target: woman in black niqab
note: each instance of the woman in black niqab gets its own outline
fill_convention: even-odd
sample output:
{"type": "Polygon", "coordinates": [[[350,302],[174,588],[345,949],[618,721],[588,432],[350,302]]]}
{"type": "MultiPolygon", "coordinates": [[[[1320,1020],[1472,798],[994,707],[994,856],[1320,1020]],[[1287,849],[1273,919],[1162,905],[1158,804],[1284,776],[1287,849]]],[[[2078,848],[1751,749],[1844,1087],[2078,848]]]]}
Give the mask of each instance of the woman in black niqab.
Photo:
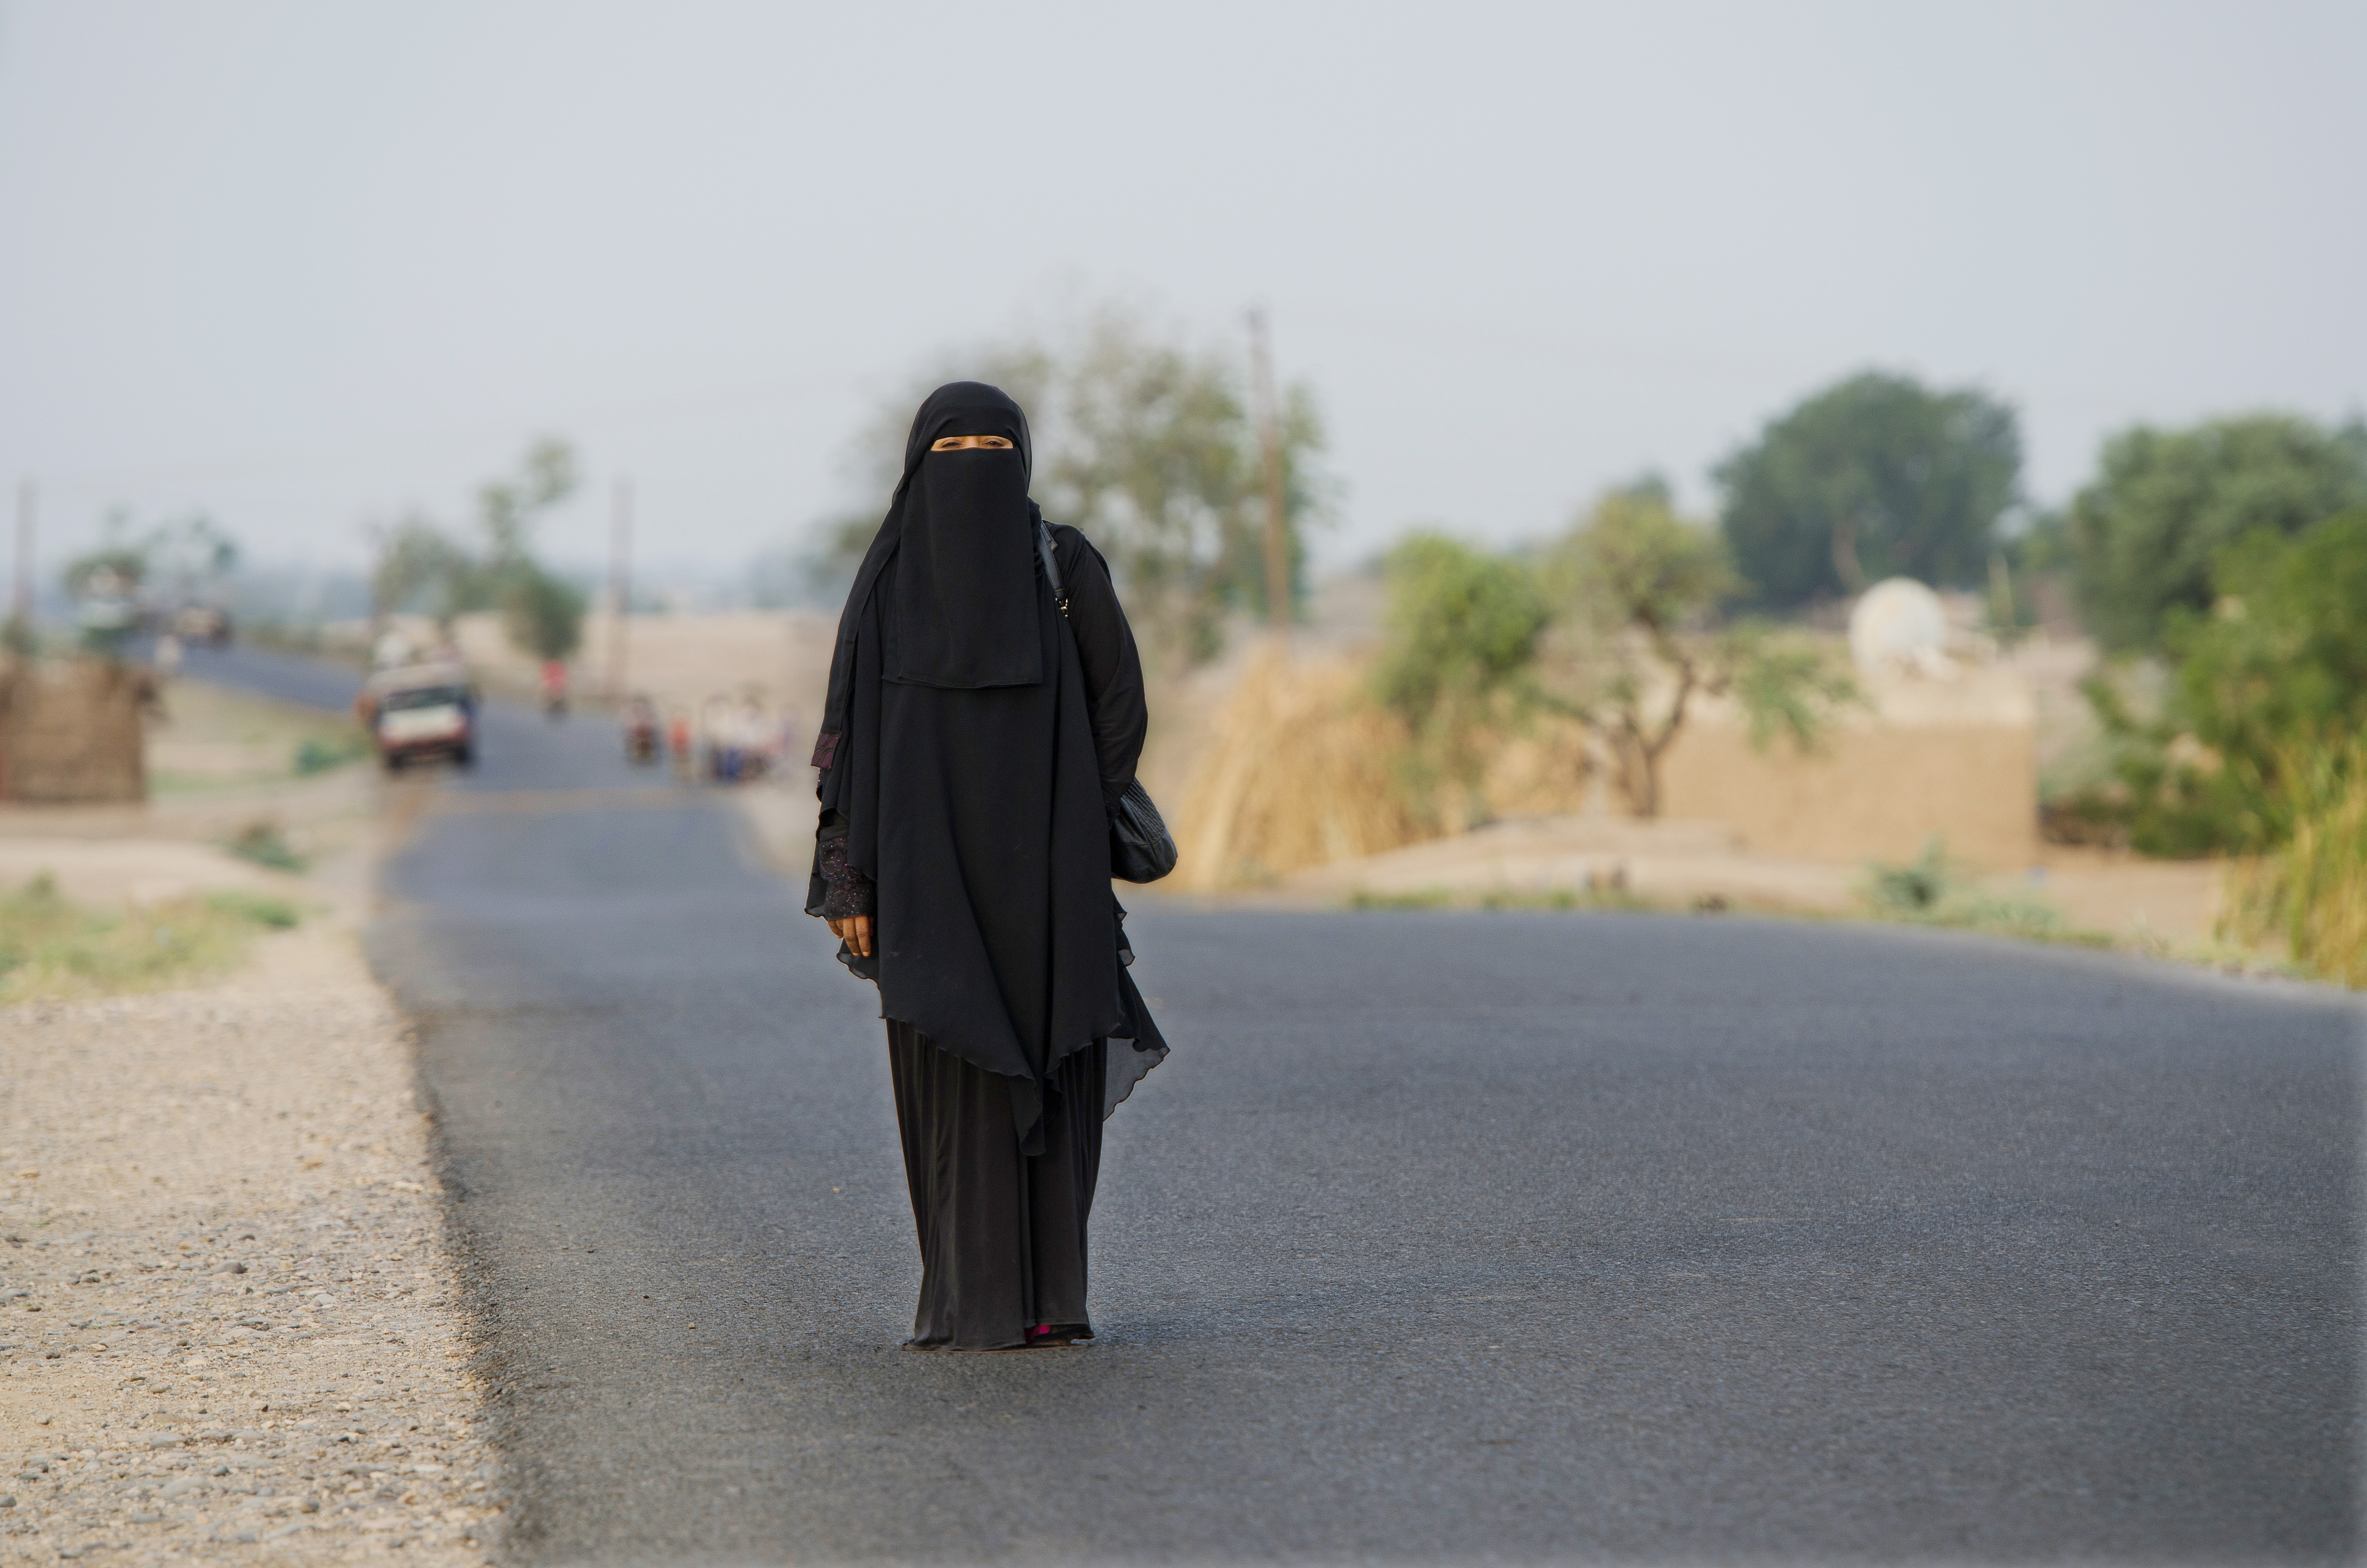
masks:
{"type": "Polygon", "coordinates": [[[841,961],[879,985],[900,1127],[924,1267],[912,1348],[1000,1349],[1091,1337],[1085,1304],[1086,1222],[1097,1178],[1102,1119],[1166,1051],[1123,965],[1130,960],[1109,878],[1108,812],[1132,778],[1146,726],[1139,661],[1104,562],[1075,528],[1050,530],[1068,613],[1054,601],[1037,551],[1040,514],[1026,494],[1033,457],[1024,414],[1007,395],[980,382],[943,386],[923,403],[909,436],[902,476],[842,613],[824,722],[815,751],[822,812],[808,907],[847,936],[841,961]]]}

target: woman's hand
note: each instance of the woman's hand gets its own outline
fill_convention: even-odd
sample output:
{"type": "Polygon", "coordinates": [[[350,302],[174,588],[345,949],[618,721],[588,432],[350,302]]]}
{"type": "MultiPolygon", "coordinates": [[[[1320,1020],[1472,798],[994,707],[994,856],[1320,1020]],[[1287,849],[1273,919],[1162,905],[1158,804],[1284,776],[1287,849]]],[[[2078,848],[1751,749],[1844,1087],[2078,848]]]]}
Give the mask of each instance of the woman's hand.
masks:
{"type": "Polygon", "coordinates": [[[861,958],[870,958],[873,952],[873,917],[866,914],[827,921],[831,932],[844,942],[853,955],[861,958]]]}

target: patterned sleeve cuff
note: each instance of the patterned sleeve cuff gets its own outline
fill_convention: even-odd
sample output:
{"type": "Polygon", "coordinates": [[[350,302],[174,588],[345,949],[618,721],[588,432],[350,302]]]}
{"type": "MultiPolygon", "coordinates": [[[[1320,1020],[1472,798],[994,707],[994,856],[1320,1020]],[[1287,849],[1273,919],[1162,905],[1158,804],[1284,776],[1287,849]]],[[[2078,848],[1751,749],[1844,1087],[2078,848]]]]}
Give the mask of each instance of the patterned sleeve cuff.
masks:
{"type": "Polygon", "coordinates": [[[819,872],[827,885],[821,917],[832,920],[876,914],[876,893],[873,882],[849,864],[844,836],[824,837],[819,844],[819,872]]]}

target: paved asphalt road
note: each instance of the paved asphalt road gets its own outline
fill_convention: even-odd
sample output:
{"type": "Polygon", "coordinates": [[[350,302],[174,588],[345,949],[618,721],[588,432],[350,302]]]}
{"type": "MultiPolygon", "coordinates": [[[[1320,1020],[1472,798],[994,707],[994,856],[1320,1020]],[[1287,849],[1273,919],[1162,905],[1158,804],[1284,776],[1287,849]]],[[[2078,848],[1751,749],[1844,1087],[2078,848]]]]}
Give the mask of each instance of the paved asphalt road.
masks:
{"type": "Polygon", "coordinates": [[[1094,1227],[1096,1346],[971,1358],[901,1354],[918,1276],[874,1001],[713,803],[501,792],[633,782],[606,726],[500,713],[463,809],[428,815],[388,872],[375,960],[418,1018],[491,1336],[521,1559],[537,1562],[1336,1559],[2348,1560],[2360,1550],[2361,1011],[2332,994],[1937,934],[1724,918],[1583,915],[1201,914],[1137,901],[1138,971],[1177,1049],[1112,1121],[1094,1227]]]}

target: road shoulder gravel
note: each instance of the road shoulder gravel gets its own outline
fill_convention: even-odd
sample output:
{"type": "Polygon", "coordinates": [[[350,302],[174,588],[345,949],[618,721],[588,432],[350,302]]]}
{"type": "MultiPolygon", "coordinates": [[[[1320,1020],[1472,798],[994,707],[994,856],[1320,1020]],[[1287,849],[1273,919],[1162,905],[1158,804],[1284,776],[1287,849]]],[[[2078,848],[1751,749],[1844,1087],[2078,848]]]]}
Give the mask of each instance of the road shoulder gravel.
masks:
{"type": "Polygon", "coordinates": [[[208,988],[81,1003],[28,1003],[0,1012],[0,1556],[312,1563],[382,1559],[395,1547],[413,1563],[483,1563],[496,1544],[502,1515],[493,1450],[481,1434],[482,1391],[472,1374],[458,1269],[447,1250],[429,1119],[419,1101],[402,1018],[368,973],[347,926],[325,919],[265,940],[244,971],[208,988]]]}

